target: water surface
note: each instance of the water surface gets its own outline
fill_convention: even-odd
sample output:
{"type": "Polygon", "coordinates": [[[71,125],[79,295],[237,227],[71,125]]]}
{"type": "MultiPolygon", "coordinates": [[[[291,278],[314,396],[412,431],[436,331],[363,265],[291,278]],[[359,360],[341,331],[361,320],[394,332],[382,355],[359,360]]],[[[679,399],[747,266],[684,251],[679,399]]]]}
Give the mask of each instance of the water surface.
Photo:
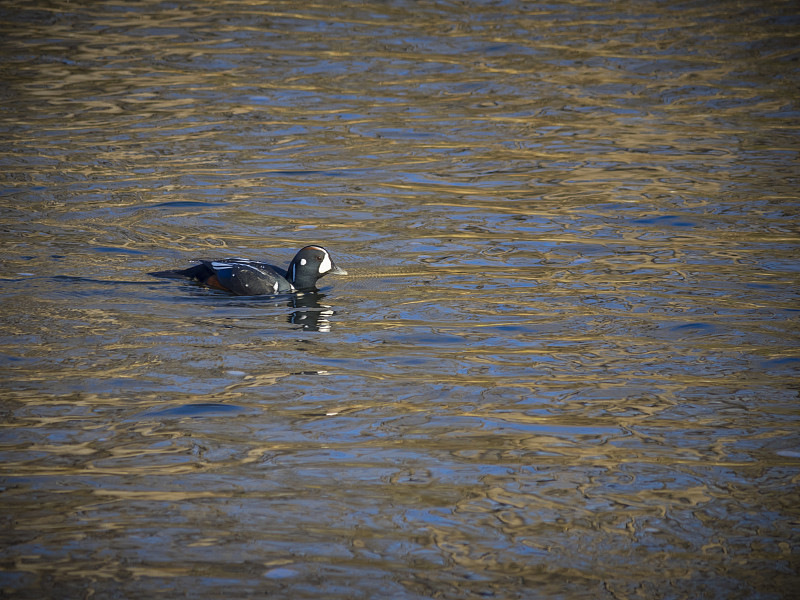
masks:
{"type": "Polygon", "coordinates": [[[8,2],[1,8],[0,189],[3,409],[0,488],[0,585],[4,596],[19,598],[680,598],[790,598],[800,581],[798,378],[798,24],[793,2],[422,3],[401,1],[325,5],[292,3],[8,2]],[[243,298],[146,275],[196,259],[241,256],[286,264],[305,243],[322,243],[351,275],[322,279],[318,295],[243,298]]]}

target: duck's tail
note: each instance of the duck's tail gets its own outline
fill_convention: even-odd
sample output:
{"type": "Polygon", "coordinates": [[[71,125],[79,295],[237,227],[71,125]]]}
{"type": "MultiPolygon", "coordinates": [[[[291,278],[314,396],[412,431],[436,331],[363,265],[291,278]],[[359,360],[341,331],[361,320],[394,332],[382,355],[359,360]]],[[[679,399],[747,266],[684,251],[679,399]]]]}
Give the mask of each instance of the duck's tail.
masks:
{"type": "Polygon", "coordinates": [[[201,263],[201,264],[180,270],[170,270],[147,273],[154,277],[178,279],[188,278],[200,281],[204,281],[214,273],[206,264],[201,263]]]}
{"type": "Polygon", "coordinates": [[[166,270],[168,271],[149,272],[148,275],[155,277],[166,278],[182,279],[188,277],[184,270],[166,270]]]}

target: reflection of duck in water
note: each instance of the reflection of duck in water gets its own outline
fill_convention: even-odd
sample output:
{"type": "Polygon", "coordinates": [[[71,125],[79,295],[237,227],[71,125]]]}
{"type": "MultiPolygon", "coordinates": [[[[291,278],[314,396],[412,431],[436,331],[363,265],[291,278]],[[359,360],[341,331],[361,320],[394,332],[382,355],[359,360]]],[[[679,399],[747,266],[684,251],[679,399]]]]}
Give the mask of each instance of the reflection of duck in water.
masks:
{"type": "Polygon", "coordinates": [[[149,273],[153,276],[162,277],[192,279],[210,287],[230,292],[237,295],[259,295],[316,290],[316,280],[328,274],[346,275],[348,273],[334,264],[327,250],[317,245],[311,245],[300,250],[294,257],[286,271],[270,264],[238,258],[218,260],[201,260],[199,265],[180,270],[172,270],[149,273]]]}
{"type": "Polygon", "coordinates": [[[332,328],[329,319],[334,313],[332,307],[328,305],[324,305],[319,302],[326,296],[314,291],[297,293],[292,298],[288,306],[298,309],[292,312],[288,318],[288,322],[296,325],[300,325],[304,331],[317,331],[328,332],[332,328]]]}

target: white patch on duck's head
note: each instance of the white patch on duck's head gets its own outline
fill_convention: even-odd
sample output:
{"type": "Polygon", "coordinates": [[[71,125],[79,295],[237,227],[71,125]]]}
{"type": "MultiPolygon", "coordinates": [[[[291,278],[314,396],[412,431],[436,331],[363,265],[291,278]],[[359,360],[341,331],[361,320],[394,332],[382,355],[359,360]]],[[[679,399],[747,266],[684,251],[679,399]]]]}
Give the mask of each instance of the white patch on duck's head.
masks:
{"type": "Polygon", "coordinates": [[[319,267],[318,271],[320,275],[328,272],[333,269],[332,262],[328,253],[328,252],[323,249],[321,249],[323,253],[323,257],[319,267]]]}
{"type": "Polygon", "coordinates": [[[307,260],[305,258],[301,258],[300,263],[301,266],[303,266],[307,264],[307,260]]]}

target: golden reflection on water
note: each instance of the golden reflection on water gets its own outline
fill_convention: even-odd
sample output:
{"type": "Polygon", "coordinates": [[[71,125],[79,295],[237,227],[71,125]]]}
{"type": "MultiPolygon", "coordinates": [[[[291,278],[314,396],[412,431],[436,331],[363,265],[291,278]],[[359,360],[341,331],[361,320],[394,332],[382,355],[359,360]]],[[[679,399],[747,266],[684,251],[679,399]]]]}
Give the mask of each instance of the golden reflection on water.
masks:
{"type": "Polygon", "coordinates": [[[1,593],[20,598],[194,595],[198,597],[595,598],[789,598],[798,573],[797,250],[795,10],[783,2],[667,6],[572,3],[541,6],[359,3],[331,7],[239,2],[193,6],[9,2],[0,19],[4,81],[0,188],[3,415],[0,453],[1,593]],[[304,299],[233,298],[189,284],[149,279],[145,273],[202,258],[241,255],[286,265],[298,246],[322,242],[351,276],[324,279],[320,296],[304,299]]]}

